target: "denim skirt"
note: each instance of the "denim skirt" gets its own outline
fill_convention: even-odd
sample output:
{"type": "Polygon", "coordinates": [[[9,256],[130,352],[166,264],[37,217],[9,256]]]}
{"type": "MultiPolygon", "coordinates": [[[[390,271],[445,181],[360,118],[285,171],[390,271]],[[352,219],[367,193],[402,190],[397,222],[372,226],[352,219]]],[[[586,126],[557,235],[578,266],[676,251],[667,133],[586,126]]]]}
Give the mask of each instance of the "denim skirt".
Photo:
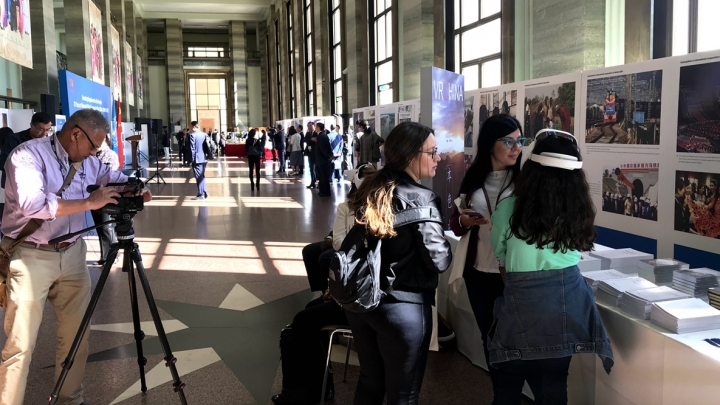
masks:
{"type": "Polygon", "coordinates": [[[494,308],[494,320],[490,330],[488,342],[489,362],[493,364],[514,360],[532,360],[565,357],[578,353],[595,353],[600,356],[605,370],[609,373],[613,363],[612,348],[601,318],[596,306],[592,291],[581,275],[577,265],[560,270],[552,270],[510,273],[506,273],[504,295],[496,300],[494,308]]]}

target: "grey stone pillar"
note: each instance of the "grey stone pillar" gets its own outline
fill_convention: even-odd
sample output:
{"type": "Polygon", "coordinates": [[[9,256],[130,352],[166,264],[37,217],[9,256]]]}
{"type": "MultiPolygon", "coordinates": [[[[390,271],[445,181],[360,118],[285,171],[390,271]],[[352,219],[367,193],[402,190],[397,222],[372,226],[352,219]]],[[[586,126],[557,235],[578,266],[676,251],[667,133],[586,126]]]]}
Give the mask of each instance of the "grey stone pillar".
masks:
{"type": "Polygon", "coordinates": [[[345,8],[345,20],[347,44],[346,43],[347,67],[347,75],[345,76],[347,84],[347,109],[348,114],[354,108],[369,106],[369,76],[370,72],[368,56],[368,26],[367,3],[363,1],[356,1],[347,4],[345,8]]]}
{"type": "Polygon", "coordinates": [[[262,22],[258,23],[257,32],[261,64],[260,68],[261,74],[261,88],[266,90],[261,92],[262,94],[262,125],[269,125],[271,118],[269,113],[270,95],[272,92],[272,87],[269,79],[270,75],[268,68],[270,57],[270,51],[268,35],[268,28],[266,20],[262,22]]]}
{"type": "Polygon", "coordinates": [[[276,20],[278,19],[276,8],[274,5],[270,7],[270,25],[268,26],[269,50],[269,87],[268,91],[271,114],[270,115],[270,123],[274,124],[278,120],[282,118],[282,111],[278,108],[280,97],[277,86],[278,79],[277,70],[277,65],[278,61],[276,48],[277,44],[276,20]]]}
{"type": "Polygon", "coordinates": [[[22,67],[22,93],[27,100],[40,101],[40,94],[55,94],[57,114],[59,111],[59,105],[60,101],[56,49],[55,21],[53,4],[53,0],[38,0],[30,2],[30,9],[31,27],[39,27],[39,29],[33,29],[31,34],[32,46],[33,69],[22,67]]]}
{"type": "Polygon", "coordinates": [[[110,0],[96,0],[95,3],[102,15],[102,26],[103,46],[104,68],[105,73],[104,77],[106,86],[113,88],[115,77],[114,79],[112,60],[112,37],[111,30],[112,24],[110,0]]]}
{"type": "MultiPolygon", "coordinates": [[[[64,0],[65,28],[67,52],[68,69],[74,73],[92,80],[92,58],[90,40],[89,6],[89,0],[64,0]]],[[[38,28],[43,29],[40,25],[38,28]]]]}
{"type": "MultiPolygon", "coordinates": [[[[653,0],[634,0],[624,2],[625,9],[624,14],[625,18],[624,29],[625,36],[624,63],[627,64],[645,61],[652,58],[653,0]]],[[[615,27],[609,26],[605,28],[612,31],[615,27]]]]}
{"type": "MultiPolygon", "coordinates": [[[[140,29],[142,33],[142,53],[139,55],[142,59],[141,63],[142,75],[142,80],[144,95],[144,117],[150,117],[150,109],[149,105],[150,101],[150,94],[152,90],[149,85],[149,67],[148,60],[147,25],[145,19],[140,19],[140,29]]],[[[163,117],[151,117],[154,118],[162,118],[165,126],[168,121],[163,117]]]]}
{"type": "Polygon", "coordinates": [[[605,61],[605,0],[545,0],[533,2],[532,19],[532,53],[533,77],[538,78],[567,73],[604,67],[605,61]]]}
{"type": "Polygon", "coordinates": [[[435,59],[434,12],[435,0],[401,0],[399,4],[402,22],[402,52],[394,52],[394,55],[402,55],[401,78],[404,82],[396,91],[403,90],[400,95],[400,100],[408,100],[420,97],[421,79],[420,72],[422,67],[433,66],[435,59]]]}
{"type": "Polygon", "coordinates": [[[185,91],[185,82],[183,66],[183,43],[182,22],[178,19],[165,19],[166,44],[168,104],[169,120],[171,125],[180,121],[180,125],[185,126],[189,126],[189,117],[186,116],[185,91]]]}
{"type": "Polygon", "coordinates": [[[279,96],[282,100],[282,119],[288,119],[296,117],[292,107],[290,93],[289,66],[289,56],[288,37],[287,32],[288,28],[287,19],[287,10],[285,2],[280,2],[280,8],[277,13],[278,19],[278,35],[280,47],[280,76],[281,90],[279,96]]]}
{"type": "Polygon", "coordinates": [[[130,55],[126,55],[133,69],[133,93],[131,96],[134,104],[131,107],[128,102],[129,114],[129,120],[133,120],[137,117],[139,117],[139,108],[137,97],[137,64],[136,60],[137,48],[136,33],[135,22],[136,24],[134,2],[131,0],[125,0],[125,22],[126,36],[125,38],[130,45],[131,49],[130,55]]]}
{"type": "MultiPolygon", "coordinates": [[[[117,30],[119,34],[121,77],[121,109],[123,121],[128,122],[130,121],[130,113],[129,106],[127,101],[128,99],[125,69],[126,64],[125,45],[126,38],[125,13],[125,0],[110,0],[110,6],[112,14],[115,20],[114,26],[117,30]]],[[[111,69],[109,73],[113,73],[111,69]]]]}
{"type": "Polygon", "coordinates": [[[229,126],[237,126],[241,130],[245,130],[249,123],[249,107],[247,67],[247,50],[245,22],[241,21],[230,21],[230,44],[232,59],[232,64],[233,82],[231,87],[232,97],[231,107],[233,111],[232,117],[229,126]]]}
{"type": "Polygon", "coordinates": [[[148,108],[148,101],[147,88],[144,83],[146,75],[147,53],[147,36],[143,20],[137,13],[135,18],[136,40],[136,53],[135,57],[137,62],[135,66],[136,88],[136,93],[139,94],[139,89],[142,85],[143,95],[143,107],[138,109],[139,116],[144,117],[149,117],[148,108]]]}
{"type": "Polygon", "coordinates": [[[315,105],[315,111],[318,116],[328,116],[332,114],[332,105],[330,99],[331,95],[330,88],[332,81],[330,75],[330,34],[328,1],[324,0],[314,0],[312,4],[314,55],[314,63],[315,81],[314,85],[315,105]]]}

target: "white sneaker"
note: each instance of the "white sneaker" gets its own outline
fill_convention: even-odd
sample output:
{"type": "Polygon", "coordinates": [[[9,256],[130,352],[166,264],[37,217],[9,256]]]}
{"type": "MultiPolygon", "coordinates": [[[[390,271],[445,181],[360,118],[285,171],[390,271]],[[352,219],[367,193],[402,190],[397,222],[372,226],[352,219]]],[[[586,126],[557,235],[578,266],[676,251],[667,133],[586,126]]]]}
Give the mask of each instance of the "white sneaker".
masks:
{"type": "Polygon", "coordinates": [[[190,200],[205,200],[205,197],[202,195],[200,195],[198,196],[194,197],[190,200]]]}

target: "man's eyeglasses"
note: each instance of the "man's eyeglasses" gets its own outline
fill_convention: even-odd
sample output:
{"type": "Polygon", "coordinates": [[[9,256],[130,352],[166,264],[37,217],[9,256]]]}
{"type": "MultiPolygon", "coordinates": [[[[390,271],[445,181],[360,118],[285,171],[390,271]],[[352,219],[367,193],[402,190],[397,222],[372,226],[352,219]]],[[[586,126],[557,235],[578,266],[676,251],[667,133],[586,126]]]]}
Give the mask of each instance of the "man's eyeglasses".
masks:
{"type": "Polygon", "coordinates": [[[101,147],[95,145],[92,141],[89,136],[79,125],[75,125],[75,127],[81,130],[81,131],[85,136],[91,145],[93,151],[100,151],[101,149],[101,147]]]}
{"type": "Polygon", "coordinates": [[[505,145],[507,149],[513,149],[516,145],[521,149],[525,146],[526,138],[522,137],[517,139],[509,137],[504,137],[506,138],[501,138],[496,140],[496,142],[504,142],[505,145]]]}
{"type": "Polygon", "coordinates": [[[429,154],[431,155],[431,159],[434,159],[437,155],[437,151],[438,151],[437,147],[430,151],[420,151],[420,152],[425,154],[429,154]]]}
{"type": "Polygon", "coordinates": [[[34,128],[35,130],[41,133],[48,133],[52,132],[52,127],[46,128],[41,127],[43,126],[37,126],[38,125],[34,126],[34,128]]]}

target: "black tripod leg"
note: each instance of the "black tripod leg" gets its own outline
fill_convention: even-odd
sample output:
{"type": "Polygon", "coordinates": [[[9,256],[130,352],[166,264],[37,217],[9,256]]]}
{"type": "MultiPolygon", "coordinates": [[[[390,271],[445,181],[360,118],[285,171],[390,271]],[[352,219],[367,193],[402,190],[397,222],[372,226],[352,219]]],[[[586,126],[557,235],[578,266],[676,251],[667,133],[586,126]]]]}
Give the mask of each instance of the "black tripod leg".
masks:
{"type": "Polygon", "coordinates": [[[131,302],[133,323],[134,325],[134,336],[136,341],[137,359],[139,370],[141,386],[141,391],[146,392],[147,390],[145,372],[145,365],[147,364],[147,360],[144,356],[142,342],[144,339],[145,335],[141,328],[140,324],[137,293],[133,263],[130,252],[130,248],[126,248],[124,255],[124,262],[123,271],[127,269],[131,302]]]}
{"type": "Polygon", "coordinates": [[[183,405],[188,405],[184,393],[185,384],[181,380],[175,364],[177,361],[172,352],[169,345],[150,286],[142,261],[138,245],[134,243],[130,252],[133,263],[134,262],[138,276],[146,297],[147,303],[151,313],[158,335],[161,344],[165,355],[166,366],[169,367],[173,380],[174,389],[178,394],[183,405]]]}
{"type": "Polygon", "coordinates": [[[100,276],[78,330],[64,362],[63,363],[62,370],[54,388],[48,400],[49,404],[56,404],[58,400],[60,391],[71,368],[82,340],[90,324],[91,318],[98,302],[116,257],[119,249],[119,245],[113,244],[107,257],[100,276]]]}

